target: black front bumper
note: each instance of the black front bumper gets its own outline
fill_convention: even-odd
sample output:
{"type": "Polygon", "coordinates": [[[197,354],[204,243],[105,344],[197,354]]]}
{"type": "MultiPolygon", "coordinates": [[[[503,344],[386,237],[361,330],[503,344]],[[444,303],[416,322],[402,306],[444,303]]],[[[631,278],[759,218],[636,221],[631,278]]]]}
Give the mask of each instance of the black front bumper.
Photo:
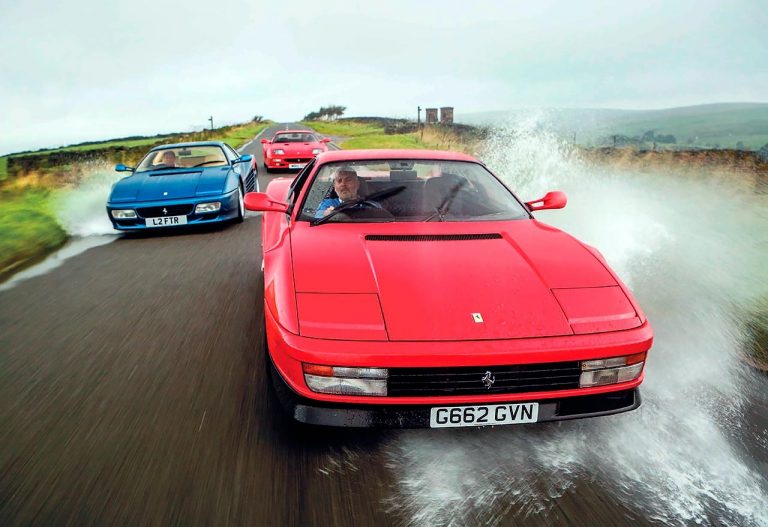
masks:
{"type": "MultiPolygon", "coordinates": [[[[371,427],[394,428],[430,428],[430,409],[436,406],[452,406],[448,404],[430,405],[364,405],[330,404],[301,397],[290,388],[273,365],[271,369],[273,387],[284,409],[297,421],[313,425],[362,428],[371,427]]],[[[604,394],[535,401],[539,403],[538,422],[576,419],[609,415],[634,410],[642,404],[638,388],[604,394]]]]}

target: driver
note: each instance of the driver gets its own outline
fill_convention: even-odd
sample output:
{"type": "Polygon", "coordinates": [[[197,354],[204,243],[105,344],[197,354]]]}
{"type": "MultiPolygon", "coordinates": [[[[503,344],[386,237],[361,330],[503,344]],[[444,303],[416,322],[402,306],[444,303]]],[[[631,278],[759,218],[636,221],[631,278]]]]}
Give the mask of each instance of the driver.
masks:
{"type": "MultiPolygon", "coordinates": [[[[333,186],[338,198],[325,198],[318,207],[315,215],[316,219],[325,216],[331,212],[342,203],[359,199],[360,180],[355,170],[351,168],[342,168],[334,174],[333,182],[333,186]]],[[[380,204],[370,201],[359,204],[360,207],[371,206],[378,208],[382,208],[380,204]]]]}
{"type": "Polygon", "coordinates": [[[176,153],[172,150],[167,150],[163,152],[161,160],[162,160],[161,164],[168,168],[177,168],[177,158],[176,153]]]}

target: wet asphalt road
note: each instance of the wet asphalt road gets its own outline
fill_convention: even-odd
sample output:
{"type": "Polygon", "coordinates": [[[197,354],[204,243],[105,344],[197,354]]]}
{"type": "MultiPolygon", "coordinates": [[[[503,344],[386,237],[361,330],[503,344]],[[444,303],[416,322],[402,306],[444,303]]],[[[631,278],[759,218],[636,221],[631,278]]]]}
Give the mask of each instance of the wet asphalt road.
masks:
{"type": "MultiPolygon", "coordinates": [[[[47,274],[22,282],[0,296],[0,525],[272,525],[305,526],[426,525],[406,503],[398,502],[398,474],[394,473],[390,444],[401,436],[401,431],[308,429],[295,426],[280,413],[268,387],[264,368],[260,216],[252,215],[242,224],[212,229],[124,237],[76,256],[47,274]]],[[[562,495],[546,514],[531,514],[526,504],[507,507],[497,525],[649,525],[649,521],[595,484],[579,482],[562,495]]],[[[500,430],[444,432],[407,432],[422,441],[453,434],[501,439],[500,430]]],[[[556,424],[527,429],[533,437],[558,429],[556,424]]],[[[255,140],[245,151],[260,156],[261,145],[255,140]]],[[[262,191],[272,176],[259,167],[262,191]]],[[[533,482],[547,494],[547,481],[533,482]]]]}

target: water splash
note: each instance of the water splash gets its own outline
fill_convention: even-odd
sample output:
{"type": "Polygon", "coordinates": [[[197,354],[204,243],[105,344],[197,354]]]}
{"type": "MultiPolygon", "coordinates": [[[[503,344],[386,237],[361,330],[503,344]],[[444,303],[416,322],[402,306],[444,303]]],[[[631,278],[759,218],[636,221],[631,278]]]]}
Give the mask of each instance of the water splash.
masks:
{"type": "Polygon", "coordinates": [[[60,249],[46,257],[43,261],[16,274],[0,286],[0,291],[8,290],[27,280],[47,273],[63,264],[67,260],[92,248],[114,241],[118,236],[107,216],[106,203],[113,184],[121,177],[112,170],[112,166],[101,160],[80,164],[76,171],[82,175],[76,178],[80,181],[71,188],[58,190],[51,200],[50,210],[54,213],[59,224],[63,227],[70,237],[67,243],[60,249]]]}
{"type": "Polygon", "coordinates": [[[768,251],[768,201],[730,180],[702,173],[697,179],[665,172],[620,170],[588,163],[569,145],[541,128],[534,117],[497,133],[481,157],[524,201],[540,197],[548,190],[564,190],[570,198],[566,210],[537,212],[537,219],[566,230],[602,251],[609,263],[631,287],[655,327],[656,338],[642,388],[644,406],[632,413],[575,422],[482,430],[416,431],[404,433],[387,446],[389,465],[399,479],[388,506],[401,512],[414,525],[497,525],[510,515],[546,514],[558,500],[572,493],[603,496],[655,524],[768,525],[768,482],[759,465],[768,463],[765,442],[767,415],[759,423],[747,420],[750,410],[768,407],[768,382],[737,361],[746,333],[734,310],[768,294],[764,264],[768,251]]]}
{"type": "Polygon", "coordinates": [[[123,176],[115,172],[112,167],[105,162],[91,162],[84,167],[84,175],[79,183],[73,188],[60,191],[55,199],[55,211],[59,222],[71,236],[88,236],[110,234],[115,233],[111,223],[108,218],[105,207],[113,184],[123,176]]]}

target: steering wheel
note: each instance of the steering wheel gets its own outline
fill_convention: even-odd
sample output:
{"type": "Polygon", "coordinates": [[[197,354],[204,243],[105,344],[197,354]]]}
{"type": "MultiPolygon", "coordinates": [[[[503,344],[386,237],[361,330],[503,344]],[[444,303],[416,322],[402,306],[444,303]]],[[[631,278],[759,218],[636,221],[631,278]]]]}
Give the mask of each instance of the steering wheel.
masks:
{"type": "Polygon", "coordinates": [[[386,218],[387,219],[394,218],[393,214],[386,210],[369,201],[360,202],[360,206],[351,208],[338,213],[339,216],[345,215],[348,219],[386,218]]]}

